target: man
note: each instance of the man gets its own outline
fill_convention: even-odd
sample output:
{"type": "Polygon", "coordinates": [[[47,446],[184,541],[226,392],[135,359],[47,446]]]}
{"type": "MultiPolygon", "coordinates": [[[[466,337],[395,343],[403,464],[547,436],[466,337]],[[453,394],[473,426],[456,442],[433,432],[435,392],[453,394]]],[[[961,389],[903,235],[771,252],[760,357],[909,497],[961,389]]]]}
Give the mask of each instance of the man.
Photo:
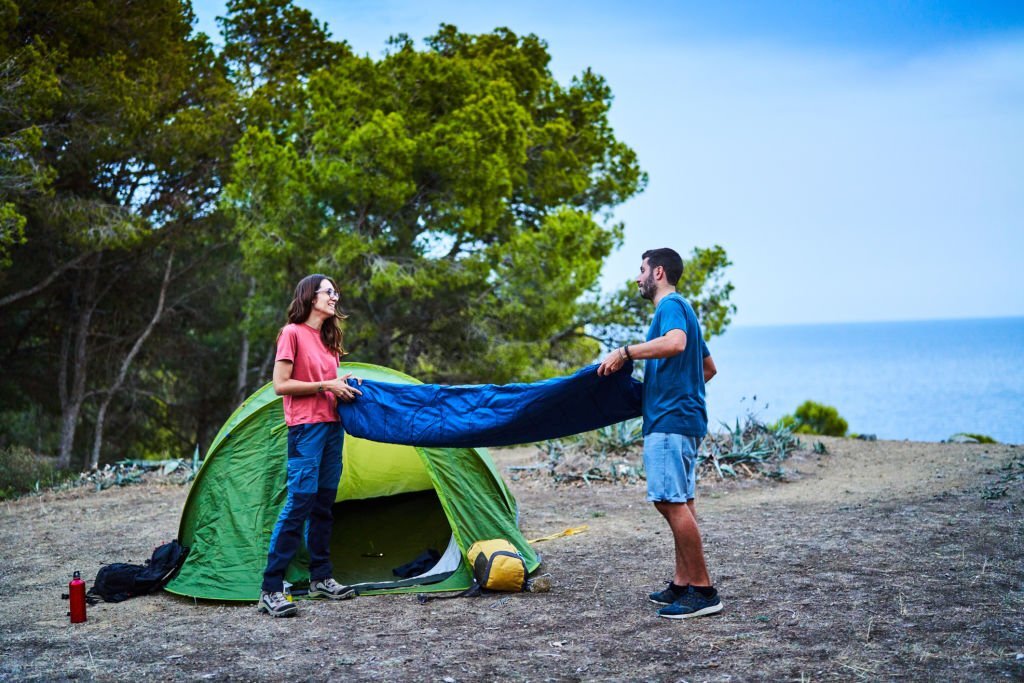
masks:
{"type": "Polygon", "coordinates": [[[696,522],[694,501],[697,449],[707,430],[704,384],[716,374],[716,368],[703,340],[699,323],[691,306],[675,289],[683,271],[683,261],[675,250],[664,248],[644,252],[637,282],[641,296],[654,302],[656,309],[645,343],[625,346],[611,351],[601,362],[597,372],[603,376],[616,372],[629,360],[646,360],[643,389],[644,464],[647,476],[647,498],[666,519],[673,534],[675,554],[675,572],[667,589],[650,594],[651,601],[664,605],[657,614],[672,619],[698,617],[722,611],[722,603],[712,583],[706,566],[700,533],[696,522]]]}

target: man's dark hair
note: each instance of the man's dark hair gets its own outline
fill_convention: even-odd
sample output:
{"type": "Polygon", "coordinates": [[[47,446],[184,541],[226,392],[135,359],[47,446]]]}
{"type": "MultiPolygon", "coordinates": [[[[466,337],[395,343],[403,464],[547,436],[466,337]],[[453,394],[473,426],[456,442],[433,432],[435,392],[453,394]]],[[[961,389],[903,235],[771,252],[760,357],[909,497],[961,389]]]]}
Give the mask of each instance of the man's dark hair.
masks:
{"type": "Polygon", "coordinates": [[[664,269],[667,282],[674,287],[677,284],[683,273],[684,269],[683,260],[677,252],[669,248],[659,248],[646,251],[642,254],[642,259],[647,259],[650,270],[660,266],[664,269]]]}

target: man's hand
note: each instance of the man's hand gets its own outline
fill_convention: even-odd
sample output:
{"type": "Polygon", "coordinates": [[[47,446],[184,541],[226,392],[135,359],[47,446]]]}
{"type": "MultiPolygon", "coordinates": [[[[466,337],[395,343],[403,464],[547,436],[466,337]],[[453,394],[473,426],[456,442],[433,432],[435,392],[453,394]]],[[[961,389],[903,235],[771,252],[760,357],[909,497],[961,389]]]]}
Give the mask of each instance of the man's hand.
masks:
{"type": "MultiPolygon", "coordinates": [[[[328,381],[323,383],[324,389],[334,394],[340,400],[347,403],[353,401],[363,393],[356,388],[349,385],[347,381],[352,375],[350,372],[334,380],[328,381]]],[[[361,385],[362,379],[357,377],[357,383],[361,385]]]]}
{"type": "Polygon", "coordinates": [[[624,349],[620,347],[613,350],[602,360],[597,370],[599,376],[606,376],[614,373],[620,370],[625,363],[626,357],[624,349]]]}

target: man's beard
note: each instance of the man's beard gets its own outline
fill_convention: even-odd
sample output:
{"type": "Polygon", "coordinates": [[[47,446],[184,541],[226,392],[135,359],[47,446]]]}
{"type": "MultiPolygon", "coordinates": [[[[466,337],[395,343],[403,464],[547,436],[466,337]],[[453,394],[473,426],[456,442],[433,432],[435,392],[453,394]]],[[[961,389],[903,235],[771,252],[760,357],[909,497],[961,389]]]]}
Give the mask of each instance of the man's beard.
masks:
{"type": "Polygon", "coordinates": [[[639,290],[642,297],[652,301],[656,292],[656,286],[653,279],[650,275],[639,283],[639,290]]]}

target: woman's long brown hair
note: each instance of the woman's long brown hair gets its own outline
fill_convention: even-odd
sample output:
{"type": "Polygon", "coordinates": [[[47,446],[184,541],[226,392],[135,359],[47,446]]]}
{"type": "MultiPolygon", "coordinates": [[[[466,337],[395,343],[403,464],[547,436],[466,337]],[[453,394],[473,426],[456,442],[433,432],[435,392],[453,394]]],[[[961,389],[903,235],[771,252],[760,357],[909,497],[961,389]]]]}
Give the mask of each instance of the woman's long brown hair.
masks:
{"type": "MultiPolygon", "coordinates": [[[[337,286],[332,279],[325,275],[319,274],[311,274],[302,279],[297,285],[295,289],[294,297],[287,310],[287,318],[289,323],[302,324],[309,318],[321,282],[326,279],[337,292],[337,286]]],[[[343,347],[343,331],[339,322],[347,317],[341,310],[339,301],[336,305],[335,317],[330,320],[325,320],[320,330],[320,337],[326,348],[337,354],[340,360],[346,353],[343,347]]]]}

